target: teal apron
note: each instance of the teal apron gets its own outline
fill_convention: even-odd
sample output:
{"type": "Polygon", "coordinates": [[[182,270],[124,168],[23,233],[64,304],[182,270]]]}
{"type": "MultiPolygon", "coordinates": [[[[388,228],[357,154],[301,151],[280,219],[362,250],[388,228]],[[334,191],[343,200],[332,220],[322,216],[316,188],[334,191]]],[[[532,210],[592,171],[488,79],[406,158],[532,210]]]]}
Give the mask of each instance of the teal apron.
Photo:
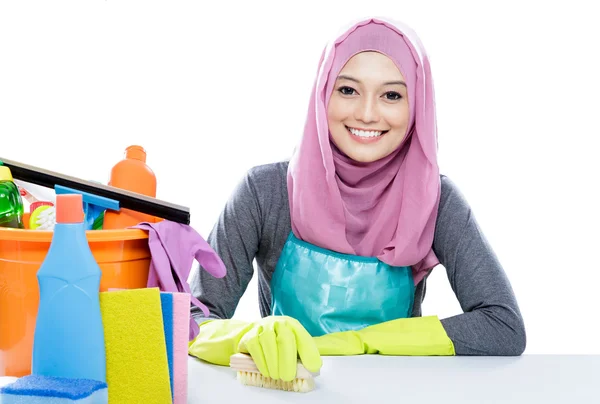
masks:
{"type": "Polygon", "coordinates": [[[271,282],[271,315],[285,315],[297,319],[313,337],[335,332],[353,330],[399,318],[411,317],[413,308],[415,288],[411,268],[390,266],[374,257],[363,257],[338,253],[315,246],[299,239],[290,233],[276,266],[271,282]]]}

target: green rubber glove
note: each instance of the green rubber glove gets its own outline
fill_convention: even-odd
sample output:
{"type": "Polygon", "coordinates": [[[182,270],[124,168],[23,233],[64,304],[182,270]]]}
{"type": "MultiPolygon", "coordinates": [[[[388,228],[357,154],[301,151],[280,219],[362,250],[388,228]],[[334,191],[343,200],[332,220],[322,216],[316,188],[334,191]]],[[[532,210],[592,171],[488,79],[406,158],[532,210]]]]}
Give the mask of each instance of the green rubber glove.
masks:
{"type": "Polygon", "coordinates": [[[357,331],[349,331],[333,333],[314,338],[321,355],[326,356],[333,356],[371,354],[377,354],[403,356],[455,356],[454,345],[447,335],[437,316],[418,317],[398,319],[370,326],[357,331]]]}
{"type": "Polygon", "coordinates": [[[189,354],[214,364],[228,366],[230,358],[235,353],[246,353],[251,355],[257,367],[263,376],[290,382],[296,375],[298,356],[306,369],[312,372],[318,372],[323,364],[314,339],[297,320],[287,316],[269,316],[253,323],[249,323],[236,320],[209,320],[200,324],[200,330],[198,336],[189,343],[188,350],[189,354]]]}

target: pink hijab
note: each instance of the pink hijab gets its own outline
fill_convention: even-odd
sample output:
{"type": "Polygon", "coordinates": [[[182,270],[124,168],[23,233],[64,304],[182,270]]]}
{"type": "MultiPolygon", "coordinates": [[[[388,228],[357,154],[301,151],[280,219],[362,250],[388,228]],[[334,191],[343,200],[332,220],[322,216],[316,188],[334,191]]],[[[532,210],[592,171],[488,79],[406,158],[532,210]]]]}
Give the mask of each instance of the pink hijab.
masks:
{"type": "Polygon", "coordinates": [[[437,142],[434,94],[429,62],[419,39],[411,29],[401,24],[372,18],[355,24],[327,46],[320,60],[318,74],[312,93],[303,137],[290,162],[288,170],[288,191],[293,234],[300,239],[323,248],[345,254],[375,257],[392,266],[412,266],[415,285],[439,262],[432,249],[441,188],[437,158],[437,142]],[[327,105],[337,76],[348,60],[357,53],[368,50],[378,51],[393,60],[407,81],[410,115],[410,123],[407,135],[399,148],[387,157],[372,163],[355,162],[340,152],[331,141],[327,123],[327,105]]]}

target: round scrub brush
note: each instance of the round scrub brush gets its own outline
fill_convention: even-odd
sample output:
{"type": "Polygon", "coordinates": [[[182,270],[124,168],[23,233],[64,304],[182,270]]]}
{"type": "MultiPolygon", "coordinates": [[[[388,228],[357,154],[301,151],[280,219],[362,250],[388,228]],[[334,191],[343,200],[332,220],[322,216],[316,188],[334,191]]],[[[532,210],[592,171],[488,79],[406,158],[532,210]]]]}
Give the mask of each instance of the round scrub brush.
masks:
{"type": "Polygon", "coordinates": [[[42,202],[35,206],[32,203],[32,208],[29,221],[29,228],[32,230],[41,230],[52,231],[56,223],[56,219],[55,208],[52,203],[46,203],[42,202]]]}

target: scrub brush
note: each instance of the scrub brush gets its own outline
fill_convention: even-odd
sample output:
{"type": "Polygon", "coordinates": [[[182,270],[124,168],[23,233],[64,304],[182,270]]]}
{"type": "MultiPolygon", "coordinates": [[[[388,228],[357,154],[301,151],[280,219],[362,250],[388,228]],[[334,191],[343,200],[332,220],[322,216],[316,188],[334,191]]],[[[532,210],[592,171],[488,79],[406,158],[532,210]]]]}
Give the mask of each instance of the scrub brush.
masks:
{"type": "Polygon", "coordinates": [[[37,207],[36,206],[30,215],[29,229],[34,230],[40,230],[53,231],[56,223],[56,218],[55,207],[51,205],[44,204],[37,207]]]}
{"type": "Polygon", "coordinates": [[[318,373],[314,374],[309,371],[298,361],[296,377],[291,381],[284,381],[263,376],[258,369],[250,355],[241,353],[237,353],[230,357],[230,367],[237,371],[237,380],[244,385],[279,390],[298,392],[308,392],[314,390],[315,386],[314,378],[318,373]]]}

